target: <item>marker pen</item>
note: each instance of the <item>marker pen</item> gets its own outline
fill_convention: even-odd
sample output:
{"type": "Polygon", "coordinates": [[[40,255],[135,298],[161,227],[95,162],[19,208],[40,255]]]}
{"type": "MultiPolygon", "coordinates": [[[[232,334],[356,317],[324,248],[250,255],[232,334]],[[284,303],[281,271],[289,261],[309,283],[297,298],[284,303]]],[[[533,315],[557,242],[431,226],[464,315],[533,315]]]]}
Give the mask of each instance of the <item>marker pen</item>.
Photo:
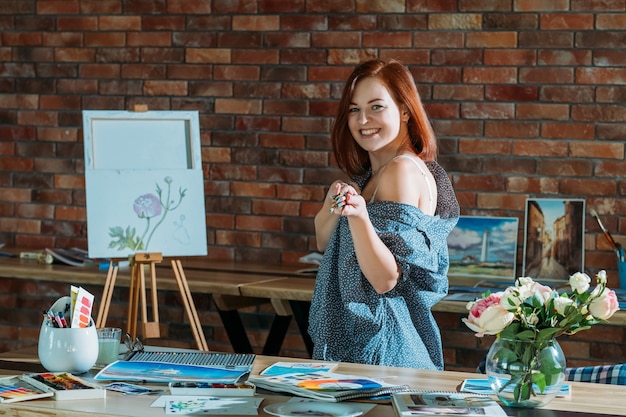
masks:
{"type": "Polygon", "coordinates": [[[65,320],[63,312],[59,312],[58,315],[58,316],[60,320],[62,325],[61,327],[67,328],[68,326],[66,319],[65,320]]]}

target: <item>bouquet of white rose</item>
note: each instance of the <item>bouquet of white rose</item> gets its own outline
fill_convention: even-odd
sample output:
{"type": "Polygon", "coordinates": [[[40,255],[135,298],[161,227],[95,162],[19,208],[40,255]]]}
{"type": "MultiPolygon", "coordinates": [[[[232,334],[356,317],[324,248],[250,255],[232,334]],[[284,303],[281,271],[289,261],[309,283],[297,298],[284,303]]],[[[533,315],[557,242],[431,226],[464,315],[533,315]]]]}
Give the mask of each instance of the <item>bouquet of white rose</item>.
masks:
{"type": "Polygon", "coordinates": [[[512,391],[512,397],[503,401],[509,405],[516,405],[530,399],[550,386],[562,383],[564,376],[564,359],[561,365],[543,350],[552,344],[555,338],[563,334],[574,334],[610,318],[619,308],[616,294],[606,286],[606,273],[603,269],[596,276],[597,286],[590,291],[591,278],[586,274],[579,271],[570,277],[569,282],[572,291],[560,293],[556,290],[536,282],[532,278],[522,277],[517,279],[514,286],[509,287],[504,291],[484,295],[481,299],[468,303],[469,315],[462,321],[480,337],[487,335],[498,335],[488,355],[487,371],[489,377],[489,365],[506,366],[507,380],[490,381],[498,394],[507,389],[512,391]]]}
{"type": "Polygon", "coordinates": [[[619,308],[616,294],[606,286],[606,273],[603,269],[597,275],[597,286],[589,293],[591,279],[587,274],[579,272],[570,277],[569,284],[572,290],[571,294],[565,293],[560,294],[550,287],[541,284],[528,277],[519,277],[514,285],[501,292],[489,294],[478,300],[468,303],[469,316],[462,321],[479,336],[499,334],[508,337],[529,340],[546,340],[565,334],[573,334],[579,331],[588,329],[593,325],[610,318],[619,308]]]}

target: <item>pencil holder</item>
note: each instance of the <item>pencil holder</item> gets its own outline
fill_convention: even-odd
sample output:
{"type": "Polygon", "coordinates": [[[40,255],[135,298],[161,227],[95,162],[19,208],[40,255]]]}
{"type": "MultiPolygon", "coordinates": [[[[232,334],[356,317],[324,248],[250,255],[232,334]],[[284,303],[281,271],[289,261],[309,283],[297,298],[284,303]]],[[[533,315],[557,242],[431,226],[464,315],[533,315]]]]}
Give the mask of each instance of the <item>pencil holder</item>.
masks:
{"type": "MultiPolygon", "coordinates": [[[[38,343],[38,357],[43,367],[50,372],[67,372],[79,374],[89,371],[95,364],[99,353],[97,330],[93,319],[89,318],[89,326],[85,328],[77,327],[73,328],[69,327],[61,328],[55,326],[45,317],[41,326],[38,343]]],[[[63,311],[61,307],[61,299],[53,305],[53,311],[63,311]]]]}
{"type": "Polygon", "coordinates": [[[618,261],[618,268],[619,280],[620,288],[622,289],[626,289],[626,261],[618,261]]]}

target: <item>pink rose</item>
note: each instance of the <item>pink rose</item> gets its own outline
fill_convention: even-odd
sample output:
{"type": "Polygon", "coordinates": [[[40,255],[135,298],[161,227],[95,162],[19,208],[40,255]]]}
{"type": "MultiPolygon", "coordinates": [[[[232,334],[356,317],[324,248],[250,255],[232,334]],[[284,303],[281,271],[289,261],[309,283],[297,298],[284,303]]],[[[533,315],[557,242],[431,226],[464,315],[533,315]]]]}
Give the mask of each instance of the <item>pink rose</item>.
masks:
{"type": "Polygon", "coordinates": [[[616,295],[613,290],[605,289],[602,293],[592,300],[589,306],[589,312],[596,318],[602,320],[606,320],[610,318],[619,308],[619,303],[616,295]]]}
{"type": "Polygon", "coordinates": [[[475,331],[477,337],[481,337],[485,335],[489,335],[498,334],[512,322],[514,318],[514,314],[506,310],[501,304],[501,298],[504,292],[498,292],[468,304],[469,313],[468,318],[461,319],[471,330],[475,331]]]}

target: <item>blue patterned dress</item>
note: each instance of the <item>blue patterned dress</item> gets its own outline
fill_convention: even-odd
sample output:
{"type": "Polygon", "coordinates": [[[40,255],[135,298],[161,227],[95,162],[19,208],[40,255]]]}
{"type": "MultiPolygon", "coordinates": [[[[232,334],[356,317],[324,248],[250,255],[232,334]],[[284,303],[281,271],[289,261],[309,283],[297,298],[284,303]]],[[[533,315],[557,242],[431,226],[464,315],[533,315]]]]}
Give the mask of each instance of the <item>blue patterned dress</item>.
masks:
{"type": "MultiPolygon", "coordinates": [[[[367,210],[377,233],[394,255],[402,273],[395,288],[384,294],[377,294],[362,273],[358,264],[347,219],[342,216],[327,246],[317,275],[315,289],[310,311],[309,332],[314,344],[313,359],[427,369],[443,369],[443,359],[441,337],[438,326],[430,309],[448,293],[447,273],[449,261],[446,238],[458,221],[459,208],[452,186],[443,168],[437,162],[428,162],[427,166],[433,175],[437,186],[437,208],[434,216],[427,215],[415,206],[386,201],[381,201],[368,204],[367,210]]],[[[369,178],[368,174],[353,180],[362,188],[369,178]]]]}

